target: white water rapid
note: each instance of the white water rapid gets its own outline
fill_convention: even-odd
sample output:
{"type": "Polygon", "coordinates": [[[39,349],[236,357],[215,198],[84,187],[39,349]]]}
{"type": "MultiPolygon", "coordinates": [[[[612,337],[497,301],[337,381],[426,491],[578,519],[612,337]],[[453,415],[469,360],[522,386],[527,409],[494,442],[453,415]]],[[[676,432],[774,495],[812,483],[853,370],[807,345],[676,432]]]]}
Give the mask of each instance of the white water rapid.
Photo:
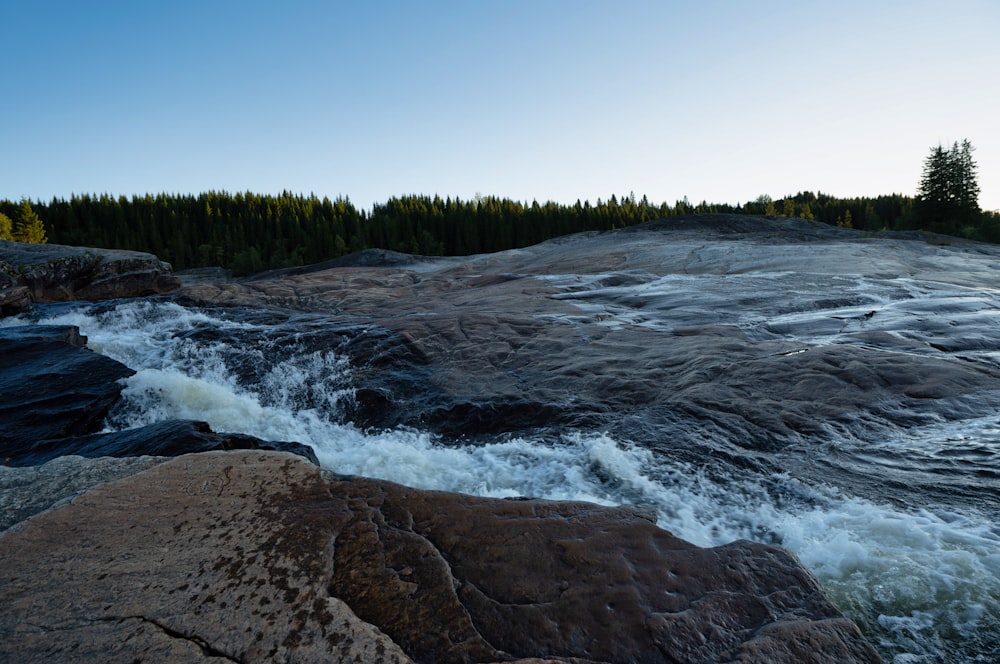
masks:
{"type": "MultiPolygon", "coordinates": [[[[617,440],[599,431],[567,431],[535,438],[500,436],[485,444],[446,445],[428,433],[410,429],[363,431],[342,419],[341,405],[352,397],[352,366],[334,351],[284,349],[278,360],[267,343],[267,325],[226,318],[225,314],[193,310],[169,302],[137,301],[116,304],[39,307],[40,319],[7,319],[3,325],[32,324],[78,325],[92,348],[136,370],[107,426],[120,430],[170,418],[205,420],[216,431],[246,433],[263,439],[297,441],[312,445],[323,465],[340,473],[373,476],[413,486],[492,496],[525,496],[641,505],[657,512],[660,526],[700,546],[713,546],[744,537],[778,544],[792,551],[816,575],[835,604],[858,624],[889,661],[904,663],[951,661],[996,661],[1000,639],[1000,526],[971,504],[958,509],[876,503],[829,488],[808,486],[790,476],[722,476],[671,461],[633,441],[617,440]],[[244,385],[233,368],[238,361],[259,364],[261,380],[244,385]],[[189,332],[208,329],[223,333],[216,339],[257,341],[207,340],[189,332]]],[[[968,441],[991,432],[996,446],[998,423],[994,420],[940,425],[912,434],[968,441]]]]}

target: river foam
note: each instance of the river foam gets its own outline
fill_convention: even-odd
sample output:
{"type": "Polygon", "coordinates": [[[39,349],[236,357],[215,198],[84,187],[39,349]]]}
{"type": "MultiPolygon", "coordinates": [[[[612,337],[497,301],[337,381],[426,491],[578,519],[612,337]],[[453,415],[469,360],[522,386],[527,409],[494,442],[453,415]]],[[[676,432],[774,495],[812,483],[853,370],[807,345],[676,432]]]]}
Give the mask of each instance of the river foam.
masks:
{"type": "Polygon", "coordinates": [[[282,352],[273,346],[267,325],[228,320],[224,315],[188,309],[171,302],[144,302],[55,308],[38,323],[79,326],[93,348],[135,369],[107,426],[118,430],[170,418],[206,420],[216,431],[244,433],[271,440],[292,440],[311,444],[323,465],[339,473],[371,476],[417,487],[500,497],[523,496],[637,505],[656,514],[660,526],[698,545],[712,546],[743,538],[779,544],[795,553],[816,576],[841,610],[858,623],[886,657],[895,662],[988,661],[1000,650],[1000,528],[973,507],[960,511],[924,506],[878,504],[823,487],[807,486],[789,475],[720,477],[706,468],[672,461],[636,441],[618,439],[599,431],[549,431],[530,436],[500,436],[473,444],[446,444],[428,433],[412,429],[365,431],[342,419],[341,406],[352,398],[351,365],[334,351],[295,352],[284,334],[282,352]],[[255,365],[254,381],[247,381],[240,362],[255,365]],[[205,328],[225,334],[197,335],[205,328]]]}

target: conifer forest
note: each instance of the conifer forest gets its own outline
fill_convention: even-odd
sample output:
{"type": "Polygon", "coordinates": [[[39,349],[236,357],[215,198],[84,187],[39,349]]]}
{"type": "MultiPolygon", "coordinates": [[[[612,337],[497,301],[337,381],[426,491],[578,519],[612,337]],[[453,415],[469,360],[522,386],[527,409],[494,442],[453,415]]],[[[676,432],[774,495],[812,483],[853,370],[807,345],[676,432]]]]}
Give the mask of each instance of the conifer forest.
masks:
{"type": "Polygon", "coordinates": [[[916,198],[897,194],[872,197],[842,198],[807,191],[775,200],[766,195],[742,204],[691,203],[686,200],[656,204],[632,194],[570,204],[525,202],[479,194],[471,200],[427,195],[401,195],[362,211],[345,198],[334,199],[286,192],[274,195],[245,192],[208,191],[200,194],[168,194],[121,196],[84,194],[44,201],[0,201],[0,239],[134,250],[153,253],[179,270],[216,265],[231,270],[238,276],[270,269],[317,263],[363,249],[376,248],[421,255],[471,255],[521,247],[575,232],[612,230],[656,219],[695,213],[730,213],[804,218],[874,233],[902,230],[924,230],[988,242],[1000,242],[1000,213],[980,211],[971,143],[967,141],[946,148],[941,146],[931,149],[916,198]]]}

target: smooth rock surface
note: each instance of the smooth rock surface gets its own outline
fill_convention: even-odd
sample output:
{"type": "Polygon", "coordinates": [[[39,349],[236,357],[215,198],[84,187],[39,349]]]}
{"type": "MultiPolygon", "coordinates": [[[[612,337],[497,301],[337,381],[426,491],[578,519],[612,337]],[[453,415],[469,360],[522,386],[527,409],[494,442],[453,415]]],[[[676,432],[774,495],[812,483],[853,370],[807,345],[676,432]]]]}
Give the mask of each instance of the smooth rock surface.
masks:
{"type": "Polygon", "coordinates": [[[107,413],[118,399],[123,386],[119,381],[135,373],[118,362],[84,348],[86,341],[75,327],[37,326],[0,328],[0,341],[3,351],[0,355],[0,464],[13,464],[24,455],[25,449],[41,441],[84,435],[99,431],[107,413]]]}
{"type": "MultiPolygon", "coordinates": [[[[237,283],[201,284],[180,291],[181,302],[237,308],[276,307],[328,315],[351,325],[363,321],[380,340],[379,357],[392,356],[391,368],[352,355],[361,401],[357,422],[378,425],[405,424],[456,437],[554,427],[618,429],[625,417],[688,431],[719,431],[741,449],[769,453],[798,443],[821,427],[838,427],[875,439],[902,425],[967,417],[973,409],[985,416],[1000,406],[1000,370],[995,363],[955,354],[995,348],[994,320],[987,311],[966,311],[956,298],[956,309],[923,310],[925,284],[957,294],[994,279],[1000,248],[950,239],[951,244],[933,243],[920,234],[872,236],[815,222],[727,215],[697,215],[648,223],[614,232],[575,234],[521,249],[480,256],[441,258],[406,257],[388,252],[367,252],[317,266],[268,273],[237,283]],[[395,376],[420,377],[419,386],[404,380],[383,388],[395,376]]],[[[687,444],[699,454],[697,434],[687,444]]]]}
{"type": "Polygon", "coordinates": [[[0,661],[254,661],[477,662],[548,658],[617,662],[767,661],[772,662],[873,662],[879,659],[857,630],[826,601],[812,577],[786,552],[745,541],[713,549],[699,549],[658,529],[642,511],[580,503],[490,499],[410,489],[386,482],[332,475],[290,454],[266,452],[214,452],[174,458],[133,476],[94,489],[57,508],[37,515],[0,536],[0,661]]]}
{"type": "Polygon", "coordinates": [[[0,465],[0,532],[30,517],[99,485],[136,474],[165,461],[167,457],[139,456],[120,458],[111,457],[89,458],[77,456],[62,456],[39,466],[13,467],[0,465]]]}
{"type": "Polygon", "coordinates": [[[0,316],[24,310],[32,302],[40,303],[79,300],[97,300],[145,296],[170,292],[180,287],[180,280],[174,276],[170,265],[147,253],[119,250],[98,249],[47,244],[28,244],[0,240],[0,316]]]}

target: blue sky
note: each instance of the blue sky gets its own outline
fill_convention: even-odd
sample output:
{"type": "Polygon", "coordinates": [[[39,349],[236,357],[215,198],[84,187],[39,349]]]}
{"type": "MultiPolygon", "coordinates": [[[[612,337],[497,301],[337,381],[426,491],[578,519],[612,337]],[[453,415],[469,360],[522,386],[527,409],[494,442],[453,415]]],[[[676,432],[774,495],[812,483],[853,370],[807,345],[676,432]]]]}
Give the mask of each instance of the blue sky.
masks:
{"type": "Polygon", "coordinates": [[[0,198],[48,198],[76,193],[195,193],[208,190],[311,193],[348,197],[364,209],[395,194],[421,193],[470,198],[478,192],[526,200],[570,202],[635,192],[656,202],[682,199],[733,203],[813,189],[841,196],[915,193],[924,159],[933,145],[969,138],[976,148],[983,208],[1000,210],[1000,3],[995,0],[692,1],[568,0],[429,2],[214,1],[129,2],[6,0],[0,7],[0,79],[7,94],[0,104],[0,198]]]}

